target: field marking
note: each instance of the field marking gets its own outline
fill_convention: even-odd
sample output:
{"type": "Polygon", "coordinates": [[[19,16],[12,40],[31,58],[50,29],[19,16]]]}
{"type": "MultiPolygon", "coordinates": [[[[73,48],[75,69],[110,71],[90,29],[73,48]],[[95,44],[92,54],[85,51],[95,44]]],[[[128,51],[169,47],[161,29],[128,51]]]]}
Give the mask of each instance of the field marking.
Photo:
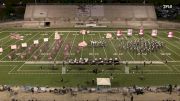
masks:
{"type": "Polygon", "coordinates": [[[55,62],[58,55],[65,43],[65,40],[66,41],[68,36],[69,36],[70,32],[66,35],[66,37],[64,41],[63,39],[63,44],[62,42],[61,46],[58,51],[54,59],[55,62]]]}
{"type": "Polygon", "coordinates": [[[175,70],[179,72],[180,72],[180,70],[176,67],[180,67],[180,65],[172,65],[172,68],[173,66],[175,70]]]}
{"type": "Polygon", "coordinates": [[[113,43],[111,40],[112,39],[108,39],[109,42],[110,40],[110,42],[113,47],[113,48],[118,55],[118,57],[121,61],[121,59],[119,55],[118,52],[113,43]]]}
{"type": "MultiPolygon", "coordinates": [[[[150,68],[155,67],[162,66],[164,66],[168,69],[166,70],[145,70],[148,71],[171,71],[172,72],[174,70],[167,65],[165,64],[163,65],[150,65],[150,68]]],[[[145,66],[145,68],[146,68],[146,67],[145,66]]],[[[144,71],[144,70],[143,69],[143,71],[144,71]]]]}
{"type": "MultiPolygon", "coordinates": [[[[93,58],[95,59],[94,51],[94,46],[90,46],[93,47],[92,50],[93,48],[93,58]]],[[[92,36],[93,35],[90,36],[92,41],[94,41],[94,40],[92,36]]]]}
{"type": "MultiPolygon", "coordinates": [[[[11,51],[9,52],[2,58],[0,60],[1,61],[9,55],[11,51]]],[[[22,40],[16,40],[18,41],[14,41],[16,42],[12,44],[15,44],[20,41],[22,40]]],[[[3,50],[7,50],[5,49],[9,48],[10,45],[8,46],[3,50]]],[[[10,42],[12,40],[11,38],[10,42]]],[[[6,41],[5,45],[7,43],[6,41]]]]}
{"type": "MultiPolygon", "coordinates": [[[[178,49],[180,49],[179,47],[177,47],[171,43],[167,41],[166,40],[159,37],[158,38],[165,41],[170,45],[178,49]]],[[[163,33],[167,34],[164,32],[163,32],[163,33]]]]}
{"type": "MultiPolygon", "coordinates": [[[[81,54],[81,59],[83,54],[83,49],[82,47],[81,54]]],[[[84,40],[84,33],[83,35],[83,42],[84,40]]]]}
{"type": "MultiPolygon", "coordinates": [[[[103,46],[104,54],[105,52],[105,57],[108,58],[105,48],[103,46]]],[[[99,32],[98,34],[99,37],[102,41],[102,38],[99,32]]]]}
{"type": "Polygon", "coordinates": [[[10,73],[14,71],[13,70],[19,65],[10,65],[14,67],[8,72],[8,74],[12,74],[10,73]]]}
{"type": "MultiPolygon", "coordinates": [[[[43,43],[35,50],[27,61],[29,61],[34,54],[45,44],[43,43]]],[[[25,63],[19,67],[17,71],[18,71],[23,67],[25,63]]],[[[48,37],[49,39],[53,34],[48,37]]]]}
{"type": "MultiPolygon", "coordinates": [[[[165,48],[171,51],[172,52],[174,51],[172,50],[166,46],[165,47],[165,48]]],[[[171,60],[175,61],[173,58],[167,55],[171,60]]],[[[150,37],[150,35],[148,33],[147,35],[150,37]]],[[[151,38],[152,40],[152,37],[151,38]]],[[[161,49],[161,51],[162,51],[162,50],[161,49]]],[[[175,53],[176,55],[176,52],[175,53]]]]}
{"type": "Polygon", "coordinates": [[[6,36],[0,39],[0,41],[1,41],[11,36],[9,35],[7,36],[6,36]]]}
{"type": "Polygon", "coordinates": [[[180,38],[175,36],[174,37],[180,40],[180,38]]]}
{"type": "MultiPolygon", "coordinates": [[[[169,70],[172,71],[174,70],[166,64],[165,63],[166,68],[167,66],[169,70]]],[[[153,54],[153,56],[155,56],[159,61],[163,59],[160,59],[157,55],[153,54]]],[[[148,33],[147,35],[149,38],[153,39],[148,33]]],[[[162,51],[161,49],[160,51],[162,51]]]]}
{"type": "MultiPolygon", "coordinates": [[[[56,41],[54,40],[52,44],[50,42],[51,45],[49,49],[48,48],[47,53],[51,52],[52,49],[56,41]]],[[[46,55],[44,54],[42,58],[41,57],[40,61],[44,59],[46,55]]],[[[51,34],[52,34],[52,33],[51,32],[51,34]]]]}
{"type": "MultiPolygon", "coordinates": [[[[33,71],[34,72],[35,71],[35,72],[43,71],[44,72],[44,71],[53,71],[53,72],[56,71],[59,72],[59,70],[44,70],[44,69],[41,70],[31,70],[31,69],[27,69],[27,70],[24,69],[21,69],[19,71],[33,71]]],[[[39,64],[26,64],[26,66],[42,66],[42,65],[39,64]]],[[[46,67],[50,67],[50,65],[43,65],[43,67],[46,66],[46,67]]],[[[34,67],[34,68],[37,68],[37,67],[34,67]]],[[[22,67],[25,68],[25,67],[22,67]]],[[[52,65],[51,65],[52,66],[52,65]]]]}
{"type": "MultiPolygon", "coordinates": [[[[128,53],[132,59],[133,60],[135,60],[133,56],[130,54],[128,50],[127,51],[128,53]]],[[[119,38],[118,41],[120,42],[119,38]]],[[[125,37],[124,34],[123,37],[125,37]]],[[[126,36],[126,38],[127,38],[127,37],[126,36]]]]}
{"type": "MultiPolygon", "coordinates": [[[[44,45],[44,41],[31,55],[27,61],[29,61],[36,52],[44,45]]],[[[48,38],[52,37],[53,34],[48,37],[48,38]]],[[[40,55],[39,53],[38,57],[40,55]]]]}
{"type": "MultiPolygon", "coordinates": [[[[74,46],[74,45],[77,35],[75,35],[74,39],[73,39],[72,45],[70,49],[70,58],[72,53],[72,50],[74,46]]],[[[76,33],[77,34],[77,33],[76,33]]]]}
{"type": "MultiPolygon", "coordinates": [[[[174,35],[173,34],[174,37],[180,40],[180,38],[174,35]]],[[[176,31],[176,32],[180,34],[180,31],[176,31]]]]}
{"type": "MultiPolygon", "coordinates": [[[[167,55],[165,56],[168,56],[171,60],[176,61],[174,59],[167,55]]],[[[149,34],[145,34],[150,38],[153,39],[149,34]]],[[[163,51],[160,49],[161,52],[165,52],[163,51]]],[[[166,46],[165,46],[166,48],[168,47],[166,46]]],[[[157,57],[156,54],[155,56],[157,57]]],[[[154,54],[153,53],[153,55],[154,55],[154,54]]]]}
{"type": "MultiPolygon", "coordinates": [[[[27,73],[21,73],[23,72],[19,73],[21,72],[17,73],[8,73],[11,75],[36,75],[34,74],[39,75],[45,75],[43,74],[50,75],[61,75],[61,73],[29,73],[25,72],[27,73]]],[[[133,75],[146,74],[150,74],[154,75],[152,74],[161,75],[159,74],[167,75],[171,75],[169,74],[174,75],[176,75],[174,74],[180,75],[180,73],[130,73],[129,75],[133,75]]],[[[65,75],[92,75],[95,73],[65,73],[67,74],[62,74],[65,75]]],[[[103,75],[108,74],[108,75],[112,74],[119,75],[128,75],[126,73],[115,73],[111,72],[113,73],[97,73],[103,75]]]]}
{"type": "Polygon", "coordinates": [[[180,56],[180,55],[173,50],[169,48],[166,46],[165,45],[166,48],[174,53],[179,56],[180,56]]]}
{"type": "MultiPolygon", "coordinates": [[[[38,33],[37,33],[34,35],[25,42],[28,42],[36,36],[40,34],[38,33]]],[[[19,56],[20,58],[20,55],[16,57],[13,61],[15,60],[16,61],[19,56]]],[[[22,53],[26,51],[27,49],[27,48],[22,52],[20,53],[22,53]]],[[[40,39],[39,37],[38,41],[40,39]]]]}
{"type": "MultiPolygon", "coordinates": [[[[21,31],[13,30],[15,31],[11,30],[13,31],[2,31],[0,32],[14,32],[14,31],[19,32],[56,32],[54,31],[63,32],[79,32],[79,30],[70,31],[64,30],[58,30],[60,31],[56,30],[50,30],[52,31],[45,30],[47,31],[41,30],[36,30],[38,31],[34,30],[32,30],[26,31],[28,30],[21,31]]],[[[99,31],[90,31],[93,32],[115,32],[117,31],[109,30],[103,30],[99,31]]],[[[123,31],[121,32],[127,32],[127,30],[123,31]]]]}
{"type": "MultiPolygon", "coordinates": [[[[36,51],[40,50],[41,48],[45,46],[45,42],[44,41],[41,45],[36,51]]],[[[53,34],[49,36],[48,39],[50,39],[53,35],[53,34]]],[[[38,54],[39,57],[41,54],[38,54]]],[[[34,52],[32,55],[33,57],[34,52]]],[[[35,53],[36,53],[36,52],[35,51],[35,53]]],[[[30,56],[30,58],[31,58],[31,57],[30,56]]]]}

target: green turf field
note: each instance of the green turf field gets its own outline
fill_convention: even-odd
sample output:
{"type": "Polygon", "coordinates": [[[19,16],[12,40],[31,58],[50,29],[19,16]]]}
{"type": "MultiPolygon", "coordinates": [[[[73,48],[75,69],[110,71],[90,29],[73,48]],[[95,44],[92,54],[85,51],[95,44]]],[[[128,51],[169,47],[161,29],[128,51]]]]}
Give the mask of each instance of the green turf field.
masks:
{"type": "MultiPolygon", "coordinates": [[[[162,30],[158,32],[158,37],[156,38],[151,37],[151,31],[149,30],[145,31],[144,39],[153,39],[158,40],[165,43],[165,47],[157,52],[149,54],[138,55],[131,52],[120,49],[120,44],[123,39],[132,40],[140,38],[141,37],[137,34],[138,30],[134,31],[132,37],[128,37],[125,31],[122,38],[117,39],[115,35],[116,31],[110,33],[114,34],[112,39],[105,39],[105,34],[110,31],[106,30],[107,31],[94,31],[87,35],[80,35],[79,31],[75,31],[71,30],[61,31],[61,35],[63,42],[60,48],[57,53],[53,58],[52,61],[49,61],[47,55],[52,49],[55,43],[54,36],[55,30],[19,30],[11,31],[13,30],[4,30],[0,32],[0,44],[4,51],[0,55],[0,84],[21,85],[38,85],[61,86],[76,86],[80,85],[85,86],[96,86],[91,84],[91,80],[97,77],[110,77],[111,72],[113,75],[112,86],[131,86],[135,84],[140,85],[155,85],[176,84],[180,84],[180,31],[173,30],[174,34],[174,38],[172,39],[167,38],[167,30],[162,30]],[[124,64],[112,66],[114,65],[65,65],[67,70],[66,74],[62,74],[62,65],[56,65],[57,69],[52,71],[52,64],[38,63],[40,64],[31,64],[27,61],[45,62],[59,62],[63,61],[64,56],[63,51],[66,44],[71,44],[69,59],[80,58],[88,58],[92,59],[97,58],[118,58],[123,61],[156,61],[161,64],[148,64],[145,66],[141,64],[138,64],[138,70],[134,68],[136,64],[129,64],[128,66],[130,69],[130,74],[125,74],[125,66],[124,64]],[[29,46],[33,44],[33,40],[39,40],[39,47],[33,48],[32,52],[27,55],[25,59],[21,59],[19,54],[27,52],[27,49],[18,49],[15,54],[11,61],[8,57],[12,50],[11,51],[10,45],[20,45],[25,42],[26,42],[29,46]],[[105,40],[107,44],[106,47],[97,48],[89,47],[90,46],[83,48],[78,54],[76,51],[78,43],[84,40],[88,43],[92,40],[105,40]],[[24,36],[24,40],[19,40],[11,39],[10,35],[13,31],[19,34],[24,36]],[[40,52],[40,50],[44,48],[45,45],[42,38],[49,38],[48,43],[49,47],[46,51],[40,52]],[[95,68],[99,68],[100,72],[99,74],[95,74],[91,71],[95,68]],[[36,61],[33,57],[34,54],[38,55],[38,59],[36,61]],[[168,62],[166,65],[164,62],[166,58],[168,62]],[[65,82],[61,82],[61,78],[63,78],[65,82]],[[144,80],[139,79],[143,76],[144,80]],[[42,65],[43,69],[40,69],[42,65]]],[[[126,29],[123,30],[126,31],[126,29]]]]}

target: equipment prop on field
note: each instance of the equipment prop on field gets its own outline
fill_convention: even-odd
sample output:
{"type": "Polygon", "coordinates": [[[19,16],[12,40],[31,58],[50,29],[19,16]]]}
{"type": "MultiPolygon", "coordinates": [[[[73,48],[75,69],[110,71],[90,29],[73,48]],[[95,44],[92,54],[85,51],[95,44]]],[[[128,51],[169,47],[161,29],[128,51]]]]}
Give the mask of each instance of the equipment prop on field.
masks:
{"type": "Polygon", "coordinates": [[[90,32],[90,30],[87,30],[87,34],[91,33],[90,32]]]}
{"type": "Polygon", "coordinates": [[[54,39],[57,40],[61,38],[58,32],[59,31],[55,31],[55,35],[54,39]]]}
{"type": "Polygon", "coordinates": [[[81,42],[77,45],[80,47],[86,47],[87,45],[88,44],[84,41],[81,42]]]}
{"type": "Polygon", "coordinates": [[[14,50],[12,49],[17,49],[17,45],[11,45],[11,49],[14,50]]]}
{"type": "Polygon", "coordinates": [[[80,34],[85,35],[86,34],[86,30],[80,30],[80,34]]]}
{"type": "Polygon", "coordinates": [[[168,38],[173,38],[173,32],[168,32],[168,38]]]}
{"type": "Polygon", "coordinates": [[[116,37],[121,37],[123,34],[121,30],[118,30],[116,34],[118,36],[116,37]]]}
{"type": "Polygon", "coordinates": [[[111,33],[107,33],[106,36],[107,39],[111,39],[112,38],[112,34],[111,33]]]}
{"type": "Polygon", "coordinates": [[[48,38],[44,38],[44,42],[48,42],[48,38]]]}
{"type": "Polygon", "coordinates": [[[0,48],[0,53],[4,52],[3,51],[3,48],[0,48]]]}
{"type": "Polygon", "coordinates": [[[128,29],[127,34],[128,36],[132,36],[132,32],[133,30],[132,29],[128,29]]]}
{"type": "Polygon", "coordinates": [[[144,33],[144,29],[142,28],[140,28],[139,35],[143,35],[144,33]]]}
{"type": "Polygon", "coordinates": [[[34,44],[36,45],[39,44],[39,40],[34,40],[34,44]]]}
{"type": "Polygon", "coordinates": [[[152,31],[151,36],[156,37],[157,35],[157,30],[155,29],[153,30],[152,31]]]}
{"type": "Polygon", "coordinates": [[[21,45],[23,48],[27,47],[27,43],[21,43],[21,45]]]}
{"type": "Polygon", "coordinates": [[[24,36],[19,35],[21,34],[11,33],[10,36],[11,39],[22,40],[24,39],[24,36]]]}

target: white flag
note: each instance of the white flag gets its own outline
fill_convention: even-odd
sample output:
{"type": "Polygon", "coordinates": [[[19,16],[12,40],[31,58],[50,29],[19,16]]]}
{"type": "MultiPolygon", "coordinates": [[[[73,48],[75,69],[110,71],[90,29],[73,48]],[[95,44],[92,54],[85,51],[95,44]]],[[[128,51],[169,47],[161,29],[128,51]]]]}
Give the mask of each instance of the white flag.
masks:
{"type": "Polygon", "coordinates": [[[11,49],[17,49],[17,45],[11,45],[11,49]]]}
{"type": "Polygon", "coordinates": [[[48,42],[48,38],[44,38],[44,42],[48,42]]]}
{"type": "Polygon", "coordinates": [[[0,53],[4,52],[3,51],[3,48],[0,48],[0,53]]]}
{"type": "Polygon", "coordinates": [[[21,43],[22,48],[23,47],[27,47],[27,43],[21,43]]]}
{"type": "Polygon", "coordinates": [[[38,40],[34,40],[34,44],[39,44],[39,41],[38,40]]]}

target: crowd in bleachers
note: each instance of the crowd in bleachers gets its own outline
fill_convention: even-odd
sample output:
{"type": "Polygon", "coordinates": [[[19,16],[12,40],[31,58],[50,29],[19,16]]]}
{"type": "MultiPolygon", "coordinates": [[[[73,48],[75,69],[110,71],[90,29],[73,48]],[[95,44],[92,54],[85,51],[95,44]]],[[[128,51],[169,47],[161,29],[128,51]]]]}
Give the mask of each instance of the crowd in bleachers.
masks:
{"type": "Polygon", "coordinates": [[[157,16],[160,18],[174,19],[175,18],[179,15],[180,15],[180,7],[171,5],[168,5],[168,7],[164,6],[157,6],[156,9],[157,16]]]}

